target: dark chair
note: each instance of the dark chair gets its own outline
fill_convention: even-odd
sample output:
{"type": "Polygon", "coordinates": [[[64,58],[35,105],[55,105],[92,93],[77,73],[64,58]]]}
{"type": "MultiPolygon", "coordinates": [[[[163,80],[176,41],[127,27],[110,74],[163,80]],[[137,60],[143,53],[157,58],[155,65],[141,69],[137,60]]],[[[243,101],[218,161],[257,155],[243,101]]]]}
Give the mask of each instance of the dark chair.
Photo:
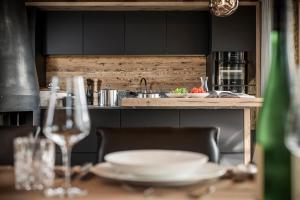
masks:
{"type": "Polygon", "coordinates": [[[196,152],[202,153],[208,155],[210,161],[215,162],[219,162],[220,155],[218,145],[219,129],[214,127],[203,127],[199,128],[100,128],[96,131],[99,138],[100,143],[99,152],[99,161],[102,162],[106,154],[113,152],[125,150],[148,149],[158,149],[181,150],[196,152]]]}
{"type": "Polygon", "coordinates": [[[28,136],[32,131],[33,133],[34,127],[32,126],[21,126],[19,127],[0,127],[0,148],[1,146],[0,155],[0,165],[13,165],[14,156],[14,152],[13,143],[14,138],[19,137],[28,136]]]}

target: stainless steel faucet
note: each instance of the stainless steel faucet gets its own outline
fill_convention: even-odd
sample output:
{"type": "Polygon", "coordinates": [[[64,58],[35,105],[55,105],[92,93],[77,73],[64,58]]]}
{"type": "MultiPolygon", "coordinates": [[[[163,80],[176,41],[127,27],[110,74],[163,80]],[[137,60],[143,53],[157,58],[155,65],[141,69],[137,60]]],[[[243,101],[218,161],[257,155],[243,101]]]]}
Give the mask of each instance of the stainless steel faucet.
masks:
{"type": "Polygon", "coordinates": [[[145,78],[141,78],[140,83],[139,82],[141,92],[146,93],[148,92],[147,82],[145,78]],[[142,84],[144,81],[144,90],[142,90],[142,84]]]}

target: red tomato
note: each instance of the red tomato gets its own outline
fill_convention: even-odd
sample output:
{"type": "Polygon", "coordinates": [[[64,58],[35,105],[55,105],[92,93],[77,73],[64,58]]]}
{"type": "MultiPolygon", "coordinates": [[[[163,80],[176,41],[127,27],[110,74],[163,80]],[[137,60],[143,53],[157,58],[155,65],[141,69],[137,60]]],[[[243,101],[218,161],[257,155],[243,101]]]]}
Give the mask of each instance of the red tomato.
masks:
{"type": "Polygon", "coordinates": [[[201,87],[198,88],[198,93],[204,93],[205,92],[203,88],[201,87]]]}
{"type": "Polygon", "coordinates": [[[192,88],[191,92],[194,93],[199,93],[199,88],[193,87],[195,88],[192,88]]]}

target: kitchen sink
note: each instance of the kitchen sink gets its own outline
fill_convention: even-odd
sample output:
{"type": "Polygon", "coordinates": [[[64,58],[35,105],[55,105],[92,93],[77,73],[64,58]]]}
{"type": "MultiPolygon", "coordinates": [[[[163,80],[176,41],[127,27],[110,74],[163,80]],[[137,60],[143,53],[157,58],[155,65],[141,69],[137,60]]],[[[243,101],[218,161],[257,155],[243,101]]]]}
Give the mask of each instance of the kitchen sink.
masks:
{"type": "Polygon", "coordinates": [[[161,97],[160,93],[137,93],[137,98],[161,98],[161,97]]]}

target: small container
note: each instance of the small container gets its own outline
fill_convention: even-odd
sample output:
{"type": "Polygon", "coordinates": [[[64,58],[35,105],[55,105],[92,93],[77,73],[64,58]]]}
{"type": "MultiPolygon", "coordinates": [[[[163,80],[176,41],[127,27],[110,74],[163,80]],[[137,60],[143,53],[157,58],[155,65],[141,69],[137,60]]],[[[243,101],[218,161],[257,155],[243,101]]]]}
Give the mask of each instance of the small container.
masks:
{"type": "Polygon", "coordinates": [[[40,190],[51,187],[53,183],[55,175],[54,172],[55,152],[55,148],[54,143],[49,140],[45,139],[36,139],[32,137],[19,137],[14,140],[14,159],[15,181],[15,188],[18,190],[40,190]]]}
{"type": "Polygon", "coordinates": [[[111,107],[118,106],[118,92],[119,91],[115,90],[104,89],[99,91],[99,106],[109,106],[111,107]]]}

